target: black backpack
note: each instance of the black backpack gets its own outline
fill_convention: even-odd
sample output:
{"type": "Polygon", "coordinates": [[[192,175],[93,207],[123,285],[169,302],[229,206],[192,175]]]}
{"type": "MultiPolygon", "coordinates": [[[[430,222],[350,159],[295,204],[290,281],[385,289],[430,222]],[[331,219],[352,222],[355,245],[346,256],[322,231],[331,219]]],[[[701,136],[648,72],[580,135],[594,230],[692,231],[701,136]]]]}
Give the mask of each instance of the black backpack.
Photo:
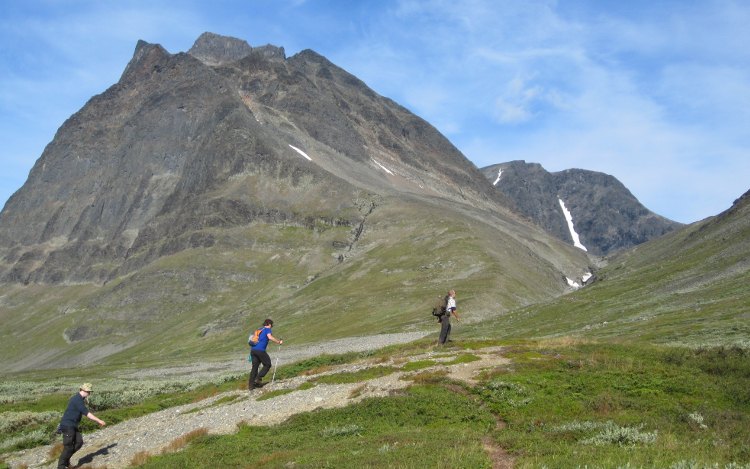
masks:
{"type": "Polygon", "coordinates": [[[442,297],[437,300],[432,310],[432,315],[438,318],[440,318],[446,314],[447,308],[448,297],[447,295],[444,297],[442,297]]]}

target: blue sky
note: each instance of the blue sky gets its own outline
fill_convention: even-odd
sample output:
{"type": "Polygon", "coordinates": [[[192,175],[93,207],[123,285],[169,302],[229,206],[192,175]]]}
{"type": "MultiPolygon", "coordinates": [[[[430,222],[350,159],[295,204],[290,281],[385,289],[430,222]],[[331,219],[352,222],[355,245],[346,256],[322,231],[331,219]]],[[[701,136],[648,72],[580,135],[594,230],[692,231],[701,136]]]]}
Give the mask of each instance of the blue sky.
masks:
{"type": "Polygon", "coordinates": [[[118,81],[139,39],[160,44],[172,53],[187,51],[201,33],[207,31],[242,38],[255,47],[269,43],[284,47],[288,56],[311,48],[364,81],[375,91],[398,102],[435,126],[479,167],[517,159],[541,163],[549,172],[578,167],[616,176],[647,208],[686,224],[719,213],[750,188],[750,45],[750,2],[745,1],[471,0],[283,0],[143,1],[3,0],[0,4],[0,205],[24,183],[32,166],[63,122],[94,96],[118,81]]]}

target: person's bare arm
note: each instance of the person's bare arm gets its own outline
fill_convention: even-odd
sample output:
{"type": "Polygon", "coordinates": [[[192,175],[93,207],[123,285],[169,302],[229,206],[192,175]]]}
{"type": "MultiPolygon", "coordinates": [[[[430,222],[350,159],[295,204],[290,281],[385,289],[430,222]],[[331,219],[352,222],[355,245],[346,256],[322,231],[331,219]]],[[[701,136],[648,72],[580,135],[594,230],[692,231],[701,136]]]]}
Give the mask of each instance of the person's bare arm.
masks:
{"type": "Polygon", "coordinates": [[[86,416],[86,417],[95,422],[101,426],[105,426],[107,424],[92,413],[90,411],[86,416]]]}
{"type": "Polygon", "coordinates": [[[282,344],[283,342],[283,340],[275,338],[270,332],[268,335],[268,337],[269,339],[278,344],[282,344]]]}

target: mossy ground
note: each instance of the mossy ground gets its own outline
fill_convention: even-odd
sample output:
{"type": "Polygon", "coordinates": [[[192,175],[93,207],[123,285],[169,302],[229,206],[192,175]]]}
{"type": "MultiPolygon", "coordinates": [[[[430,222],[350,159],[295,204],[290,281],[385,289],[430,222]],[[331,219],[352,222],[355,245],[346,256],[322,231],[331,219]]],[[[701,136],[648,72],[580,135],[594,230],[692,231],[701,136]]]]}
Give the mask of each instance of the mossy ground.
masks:
{"type": "MultiPolygon", "coordinates": [[[[384,467],[492,467],[487,442],[499,448],[519,467],[580,467],[603,468],[628,467],[750,467],[750,459],[750,355],[750,350],[730,347],[692,348],[588,341],[572,338],[547,340],[465,342],[447,352],[445,357],[456,356],[446,364],[470,362],[477,357],[461,350],[481,351],[482,347],[502,345],[511,364],[485,370],[474,385],[452,381],[434,368],[414,377],[412,386],[390,397],[368,399],[345,408],[301,414],[278,426],[242,426],[235,435],[199,437],[178,453],[149,458],[142,467],[180,467],[188,461],[196,467],[246,467],[251,460],[254,467],[384,467]]],[[[367,361],[373,364],[369,372],[328,374],[325,379],[335,383],[368,380],[393,370],[380,364],[379,357],[397,354],[418,370],[427,364],[421,357],[426,344],[409,344],[372,354],[323,357],[278,370],[285,376],[314,373],[345,363],[367,361]]],[[[157,396],[141,405],[101,412],[110,421],[129,418],[169,405],[241,387],[239,380],[213,388],[157,396]]],[[[42,408],[40,399],[27,409],[56,408],[63,400],[51,397],[42,408]]]]}
{"type": "Polygon", "coordinates": [[[492,467],[490,457],[481,444],[488,438],[514,460],[516,467],[743,467],[750,463],[750,398],[750,351],[730,348],[695,349],[572,341],[528,342],[510,344],[504,354],[512,360],[512,366],[486,371],[476,386],[452,383],[439,373],[420,379],[401,396],[373,399],[343,409],[319,411],[299,416],[275,427],[242,427],[236,435],[205,437],[178,454],[161,456],[149,460],[143,467],[175,467],[189,460],[201,467],[208,467],[212,461],[221,461],[222,467],[246,467],[249,456],[256,467],[401,467],[492,467]]]}

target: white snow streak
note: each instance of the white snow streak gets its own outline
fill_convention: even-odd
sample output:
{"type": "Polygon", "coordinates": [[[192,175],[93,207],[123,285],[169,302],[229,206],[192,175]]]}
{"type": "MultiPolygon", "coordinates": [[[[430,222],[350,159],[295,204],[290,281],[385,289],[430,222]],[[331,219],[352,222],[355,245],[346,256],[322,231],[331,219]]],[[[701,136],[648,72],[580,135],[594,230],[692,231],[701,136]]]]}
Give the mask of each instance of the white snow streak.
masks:
{"type": "Polygon", "coordinates": [[[569,286],[573,288],[578,289],[582,286],[578,284],[578,283],[571,279],[567,277],[565,277],[567,282],[569,286]]]}
{"type": "Polygon", "coordinates": [[[502,169],[500,169],[499,168],[498,173],[496,180],[493,182],[493,186],[496,186],[497,184],[500,180],[502,172],[502,169]]]}
{"type": "Polygon", "coordinates": [[[575,231],[571,213],[567,209],[562,199],[558,198],[559,202],[564,214],[566,220],[575,246],[587,252],[587,248],[581,244],[579,236],[577,232],[575,231]]]}
{"type": "Polygon", "coordinates": [[[390,170],[374,159],[371,158],[374,163],[376,164],[386,172],[391,175],[394,175],[394,173],[390,171],[390,170]]]}
{"type": "Polygon", "coordinates": [[[593,277],[593,273],[589,272],[587,272],[581,277],[580,282],[579,284],[576,280],[571,279],[566,276],[565,277],[566,280],[569,286],[576,290],[584,287],[584,286],[588,280],[592,277],[593,277]]]}
{"type": "Polygon", "coordinates": [[[313,160],[305,153],[305,152],[298,148],[290,144],[289,143],[289,147],[290,147],[308,160],[311,161],[313,160]]]}

